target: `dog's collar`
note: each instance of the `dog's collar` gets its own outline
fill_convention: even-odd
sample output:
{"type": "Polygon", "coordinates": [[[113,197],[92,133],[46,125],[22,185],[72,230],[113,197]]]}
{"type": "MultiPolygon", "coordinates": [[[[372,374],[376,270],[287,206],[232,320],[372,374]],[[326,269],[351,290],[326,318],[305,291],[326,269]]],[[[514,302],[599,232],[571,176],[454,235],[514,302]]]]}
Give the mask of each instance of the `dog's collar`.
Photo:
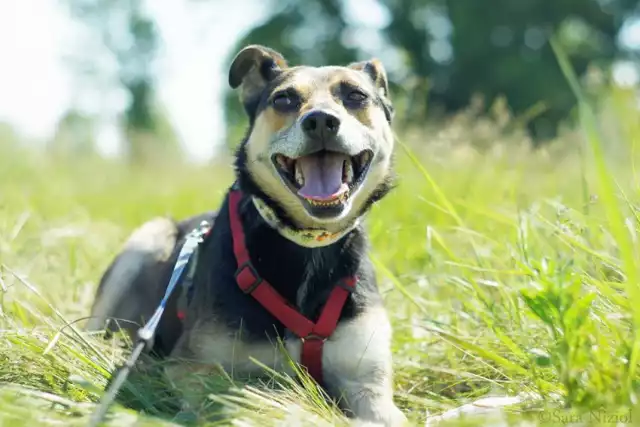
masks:
{"type": "Polygon", "coordinates": [[[262,200],[256,197],[252,197],[253,204],[261,216],[270,226],[278,231],[282,236],[295,243],[301,246],[310,248],[327,246],[339,240],[355,228],[358,224],[359,220],[354,221],[353,223],[344,229],[334,233],[324,229],[295,229],[285,224],[279,219],[274,211],[262,200]]]}

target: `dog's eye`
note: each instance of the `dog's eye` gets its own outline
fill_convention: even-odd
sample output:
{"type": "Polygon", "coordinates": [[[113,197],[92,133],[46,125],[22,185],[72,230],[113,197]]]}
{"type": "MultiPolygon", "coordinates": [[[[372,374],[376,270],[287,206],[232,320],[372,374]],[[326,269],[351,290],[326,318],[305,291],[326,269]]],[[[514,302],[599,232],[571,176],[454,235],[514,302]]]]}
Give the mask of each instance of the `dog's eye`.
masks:
{"type": "Polygon", "coordinates": [[[366,103],[368,99],[367,95],[359,90],[353,89],[347,92],[344,97],[344,102],[346,107],[352,109],[357,109],[363,107],[366,103]]]}
{"type": "Polygon", "coordinates": [[[367,95],[359,91],[355,90],[352,91],[347,94],[347,100],[354,102],[362,102],[366,100],[367,99],[367,95]]]}
{"type": "Polygon", "coordinates": [[[280,93],[273,96],[272,103],[275,108],[282,111],[288,111],[292,110],[296,108],[298,103],[296,98],[290,94],[286,93],[280,93]]]}

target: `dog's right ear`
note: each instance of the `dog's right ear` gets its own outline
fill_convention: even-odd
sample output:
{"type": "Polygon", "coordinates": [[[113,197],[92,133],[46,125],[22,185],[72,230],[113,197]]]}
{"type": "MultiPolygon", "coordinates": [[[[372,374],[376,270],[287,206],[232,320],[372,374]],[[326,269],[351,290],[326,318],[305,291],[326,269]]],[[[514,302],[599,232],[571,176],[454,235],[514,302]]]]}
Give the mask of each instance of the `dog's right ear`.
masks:
{"type": "Polygon", "coordinates": [[[287,64],[283,56],[275,50],[259,45],[249,45],[241,50],[235,57],[231,65],[229,73],[229,85],[234,89],[240,87],[240,98],[244,105],[249,100],[254,98],[265,88],[267,84],[277,76],[283,69],[287,68],[287,64]]]}

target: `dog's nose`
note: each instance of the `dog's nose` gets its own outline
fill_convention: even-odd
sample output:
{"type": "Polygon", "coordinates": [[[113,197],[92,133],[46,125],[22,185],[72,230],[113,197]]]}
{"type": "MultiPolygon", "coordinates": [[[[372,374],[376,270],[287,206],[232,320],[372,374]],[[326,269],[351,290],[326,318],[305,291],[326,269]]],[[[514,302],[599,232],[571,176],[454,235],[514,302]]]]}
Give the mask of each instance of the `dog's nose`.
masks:
{"type": "Polygon", "coordinates": [[[303,119],[301,124],[304,131],[311,139],[324,140],[334,137],[338,133],[340,125],[340,119],[336,116],[330,113],[323,111],[311,111],[303,119]]]}

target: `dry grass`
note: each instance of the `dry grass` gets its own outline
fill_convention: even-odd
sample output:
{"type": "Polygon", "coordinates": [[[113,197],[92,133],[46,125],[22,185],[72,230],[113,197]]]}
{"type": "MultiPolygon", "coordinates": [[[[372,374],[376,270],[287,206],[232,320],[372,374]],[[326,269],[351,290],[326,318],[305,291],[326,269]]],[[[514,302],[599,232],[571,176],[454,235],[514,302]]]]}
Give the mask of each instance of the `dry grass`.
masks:
{"type": "MultiPolygon", "coordinates": [[[[555,143],[533,152],[517,120],[498,106],[490,117],[480,117],[471,109],[447,123],[402,133],[398,153],[399,188],[373,209],[368,222],[381,289],[393,323],[397,400],[414,422],[423,424],[427,414],[434,415],[484,396],[529,394],[530,399],[497,416],[509,425],[562,424],[578,418],[597,424],[596,416],[640,416],[625,412],[634,409],[639,389],[638,354],[638,218],[639,189],[634,165],[640,128],[632,92],[612,88],[597,120],[585,115],[584,132],[567,130],[555,143]]],[[[136,169],[93,157],[77,161],[54,159],[6,145],[0,148],[0,331],[0,425],[83,425],[108,375],[123,358],[121,349],[80,332],[101,272],[132,229],[153,215],[168,214],[178,218],[216,207],[232,178],[230,164],[222,158],[216,165],[198,166],[170,163],[136,169]]],[[[225,414],[218,423],[240,425],[337,425],[345,421],[309,383],[301,385],[287,378],[276,378],[275,391],[266,392],[262,384],[245,385],[221,377],[212,383],[212,404],[205,411],[225,414]]],[[[119,407],[109,425],[155,425],[177,423],[166,410],[171,401],[160,384],[146,384],[139,397],[147,416],[119,407]]],[[[478,425],[479,419],[457,420],[454,425],[478,425]]]]}

